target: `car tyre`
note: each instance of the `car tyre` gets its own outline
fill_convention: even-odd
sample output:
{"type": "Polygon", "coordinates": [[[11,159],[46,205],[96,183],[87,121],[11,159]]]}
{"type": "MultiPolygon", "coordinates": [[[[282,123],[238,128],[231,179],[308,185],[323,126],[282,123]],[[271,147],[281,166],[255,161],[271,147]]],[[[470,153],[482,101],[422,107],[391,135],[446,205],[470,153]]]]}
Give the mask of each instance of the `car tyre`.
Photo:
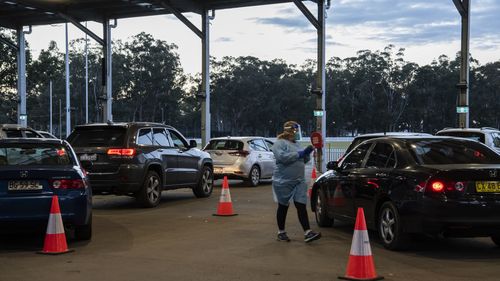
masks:
{"type": "Polygon", "coordinates": [[[404,249],[408,246],[409,238],[408,234],[404,233],[402,229],[401,220],[397,209],[392,202],[384,202],[379,211],[377,225],[378,230],[381,241],[385,248],[392,250],[400,250],[404,249]]]}
{"type": "Polygon", "coordinates": [[[148,208],[156,207],[160,203],[161,197],[162,186],[161,185],[161,180],[158,174],[154,171],[148,171],[141,189],[138,193],[136,197],[137,200],[141,206],[148,208]]]}
{"type": "Polygon", "coordinates": [[[193,189],[193,191],[194,195],[198,198],[203,198],[208,197],[212,194],[213,188],[214,176],[213,171],[210,167],[205,165],[206,166],[203,166],[202,172],[198,183],[193,189]]]}
{"type": "Polygon", "coordinates": [[[260,181],[261,173],[260,175],[260,170],[258,166],[254,165],[251,169],[247,180],[249,184],[253,187],[259,186],[258,185],[260,181]]]}
{"type": "Polygon", "coordinates": [[[89,221],[87,224],[78,226],[75,226],[74,232],[74,236],[75,240],[82,241],[86,241],[91,239],[92,235],[92,217],[91,215],[89,221]]]}
{"type": "Polygon", "coordinates": [[[493,235],[492,234],[491,239],[496,246],[500,246],[500,234],[495,234],[497,235],[493,235]]]}
{"type": "Polygon", "coordinates": [[[324,190],[318,189],[315,196],[314,197],[315,203],[316,201],[315,208],[315,213],[314,211],[316,221],[319,227],[329,227],[333,226],[334,222],[334,219],[328,216],[328,212],[326,198],[323,191],[324,190]]]}

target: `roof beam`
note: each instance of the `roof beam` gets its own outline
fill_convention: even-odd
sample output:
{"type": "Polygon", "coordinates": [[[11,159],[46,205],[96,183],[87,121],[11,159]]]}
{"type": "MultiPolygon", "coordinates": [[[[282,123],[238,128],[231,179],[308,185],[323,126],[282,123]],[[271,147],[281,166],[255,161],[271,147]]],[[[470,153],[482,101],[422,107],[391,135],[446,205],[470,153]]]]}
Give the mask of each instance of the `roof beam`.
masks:
{"type": "Polygon", "coordinates": [[[462,0],[452,0],[461,16],[465,16],[468,11],[467,10],[465,6],[464,5],[462,0]]]}
{"type": "Polygon", "coordinates": [[[63,13],[59,12],[57,15],[66,20],[70,22],[74,25],[92,38],[96,41],[101,45],[104,46],[105,44],[104,40],[98,36],[78,21],[72,17],[63,13]]]}
{"type": "Polygon", "coordinates": [[[297,0],[293,0],[293,1],[298,8],[317,30],[321,27],[320,26],[319,22],[316,18],[302,2],[303,1],[297,0]]]}
{"type": "Polygon", "coordinates": [[[4,37],[0,33],[0,42],[3,43],[9,47],[17,51],[19,50],[18,46],[10,40],[4,37]]]}
{"type": "Polygon", "coordinates": [[[159,2],[161,6],[168,10],[173,14],[190,29],[201,39],[205,38],[204,37],[203,32],[197,27],[178,10],[172,6],[168,0],[160,0],[159,2]]]}

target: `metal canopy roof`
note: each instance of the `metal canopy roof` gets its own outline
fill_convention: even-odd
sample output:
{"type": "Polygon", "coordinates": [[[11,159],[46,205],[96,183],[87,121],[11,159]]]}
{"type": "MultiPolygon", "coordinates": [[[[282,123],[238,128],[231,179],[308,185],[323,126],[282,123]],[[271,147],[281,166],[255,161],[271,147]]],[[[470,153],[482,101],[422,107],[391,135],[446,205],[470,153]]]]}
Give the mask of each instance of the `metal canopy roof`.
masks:
{"type": "Polygon", "coordinates": [[[68,22],[63,16],[68,16],[77,21],[93,21],[102,22],[106,19],[114,19],[167,14],[173,13],[173,9],[182,12],[186,12],[201,13],[204,9],[209,10],[223,9],[281,3],[294,2],[293,0],[20,0],[0,0],[0,26],[14,29],[20,26],[39,25],[43,25],[68,22]]]}

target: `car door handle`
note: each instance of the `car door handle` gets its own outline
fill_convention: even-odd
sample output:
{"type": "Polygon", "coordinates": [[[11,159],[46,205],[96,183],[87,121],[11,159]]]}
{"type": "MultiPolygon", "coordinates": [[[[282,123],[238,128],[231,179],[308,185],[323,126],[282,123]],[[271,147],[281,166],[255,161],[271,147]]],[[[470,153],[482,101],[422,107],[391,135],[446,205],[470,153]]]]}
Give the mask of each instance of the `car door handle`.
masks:
{"type": "Polygon", "coordinates": [[[406,178],[402,176],[396,176],[395,179],[399,181],[404,181],[406,178]]]}
{"type": "Polygon", "coordinates": [[[262,158],[262,154],[261,156],[259,153],[258,158],[262,158]]]}
{"type": "Polygon", "coordinates": [[[376,176],[379,177],[387,177],[387,174],[385,173],[376,173],[376,176]]]}
{"type": "Polygon", "coordinates": [[[159,149],[156,151],[160,152],[163,152],[163,149],[159,149]]]}

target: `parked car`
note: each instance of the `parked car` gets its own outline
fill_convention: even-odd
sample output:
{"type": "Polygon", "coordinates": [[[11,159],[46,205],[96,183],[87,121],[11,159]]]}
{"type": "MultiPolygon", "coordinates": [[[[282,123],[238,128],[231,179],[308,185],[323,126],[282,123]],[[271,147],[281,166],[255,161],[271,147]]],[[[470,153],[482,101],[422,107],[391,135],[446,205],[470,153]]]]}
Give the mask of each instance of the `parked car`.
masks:
{"type": "Polygon", "coordinates": [[[400,249],[408,245],[409,234],[420,233],[435,235],[440,234],[447,236],[490,236],[495,244],[500,245],[500,201],[496,199],[500,194],[500,156],[483,144],[466,139],[430,136],[432,137],[407,137],[379,138],[366,141],[355,148],[337,165],[333,162],[327,165],[330,170],[318,178],[313,187],[311,203],[318,225],[324,227],[333,225],[335,219],[354,222],[357,208],[362,207],[365,211],[367,226],[371,229],[377,230],[384,246],[389,249],[400,249]]]}
{"type": "Polygon", "coordinates": [[[87,170],[94,194],[106,194],[129,195],[133,196],[145,207],[154,207],[159,204],[162,190],[181,188],[192,188],[195,197],[207,197],[211,195],[213,188],[213,165],[209,154],[198,149],[195,140],[187,141],[175,128],[163,124],[151,123],[132,122],[125,123],[91,124],[76,126],[72,133],[68,136],[68,140],[73,147],[83,166],[87,170]]]}
{"type": "Polygon", "coordinates": [[[41,137],[52,139],[58,139],[58,138],[49,132],[45,131],[35,131],[39,134],[43,136],[41,137]]]}
{"type": "Polygon", "coordinates": [[[214,174],[215,178],[221,178],[225,176],[231,179],[242,179],[246,181],[252,186],[257,186],[261,179],[272,178],[273,173],[276,165],[274,155],[270,149],[273,144],[273,142],[262,137],[221,137],[211,139],[204,149],[206,152],[210,153],[214,163],[214,174]]]}
{"type": "Polygon", "coordinates": [[[0,124],[0,139],[11,138],[43,138],[43,136],[32,129],[28,127],[26,127],[16,124],[0,124]]]}
{"type": "Polygon", "coordinates": [[[47,139],[32,139],[20,138],[18,139],[6,139],[0,140],[0,224],[18,226],[22,228],[27,227],[41,227],[47,225],[53,195],[58,195],[62,218],[65,227],[74,229],[75,238],[79,240],[90,240],[92,233],[92,195],[87,176],[80,165],[72,148],[66,141],[47,139]]]}
{"type": "Polygon", "coordinates": [[[466,138],[475,140],[485,144],[499,153],[500,153],[500,130],[493,128],[484,127],[482,128],[446,128],[442,130],[437,132],[436,135],[443,136],[450,136],[466,138]]]}

